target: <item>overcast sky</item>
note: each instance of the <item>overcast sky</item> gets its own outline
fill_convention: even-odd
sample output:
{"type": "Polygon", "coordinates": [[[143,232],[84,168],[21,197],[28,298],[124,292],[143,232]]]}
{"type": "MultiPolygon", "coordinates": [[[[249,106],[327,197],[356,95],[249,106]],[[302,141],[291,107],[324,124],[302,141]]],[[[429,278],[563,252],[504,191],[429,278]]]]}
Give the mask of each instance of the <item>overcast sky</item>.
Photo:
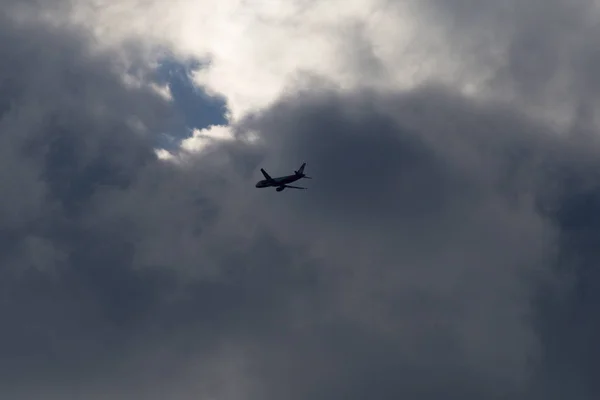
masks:
{"type": "Polygon", "coordinates": [[[0,18],[0,303],[0,395],[11,399],[286,400],[439,399],[595,400],[600,397],[600,270],[600,201],[599,86],[598,8],[594,0],[327,0],[46,0],[3,0],[0,18]],[[262,167],[275,176],[290,173],[307,161],[308,191],[255,189],[262,167]]]}

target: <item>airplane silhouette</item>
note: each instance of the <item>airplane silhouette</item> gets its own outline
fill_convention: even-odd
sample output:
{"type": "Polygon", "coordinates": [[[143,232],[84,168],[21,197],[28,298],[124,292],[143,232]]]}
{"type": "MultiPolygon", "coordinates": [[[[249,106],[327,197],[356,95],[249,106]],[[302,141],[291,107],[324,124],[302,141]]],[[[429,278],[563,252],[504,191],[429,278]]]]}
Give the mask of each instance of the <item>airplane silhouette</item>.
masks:
{"type": "Polygon", "coordinates": [[[295,186],[288,185],[288,184],[296,181],[303,178],[312,179],[304,174],[304,169],[307,163],[303,163],[299,169],[295,171],[294,175],[290,175],[274,178],[272,178],[263,168],[259,169],[266,179],[260,181],[256,183],[255,187],[259,188],[272,187],[276,187],[276,191],[280,192],[286,188],[301,189],[307,189],[307,188],[295,186]]]}

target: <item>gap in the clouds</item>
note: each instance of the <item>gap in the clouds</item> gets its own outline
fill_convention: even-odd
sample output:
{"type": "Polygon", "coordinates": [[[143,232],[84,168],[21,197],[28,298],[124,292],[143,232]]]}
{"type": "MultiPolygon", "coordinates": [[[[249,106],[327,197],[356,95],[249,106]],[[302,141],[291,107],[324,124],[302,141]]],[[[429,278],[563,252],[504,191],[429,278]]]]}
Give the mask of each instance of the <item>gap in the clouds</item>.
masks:
{"type": "Polygon", "coordinates": [[[203,67],[203,62],[193,59],[181,61],[169,58],[161,60],[156,71],[155,80],[161,87],[168,84],[175,109],[181,120],[168,132],[159,136],[157,146],[167,150],[172,150],[178,147],[181,141],[192,136],[194,129],[202,129],[214,125],[227,125],[226,115],[227,109],[225,99],[214,96],[210,96],[203,90],[194,84],[191,75],[194,71],[203,67]]]}

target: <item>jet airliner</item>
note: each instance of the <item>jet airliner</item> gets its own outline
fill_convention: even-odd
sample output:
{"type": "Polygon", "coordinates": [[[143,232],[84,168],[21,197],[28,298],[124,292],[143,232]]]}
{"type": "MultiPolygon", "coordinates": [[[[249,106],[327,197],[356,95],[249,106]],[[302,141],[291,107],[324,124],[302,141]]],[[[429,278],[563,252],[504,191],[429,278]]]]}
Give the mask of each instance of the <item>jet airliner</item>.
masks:
{"type": "Polygon", "coordinates": [[[285,188],[302,189],[308,189],[303,187],[295,186],[288,185],[288,184],[296,181],[303,178],[308,179],[313,179],[304,174],[304,169],[307,163],[303,163],[299,169],[295,171],[293,175],[289,175],[275,178],[272,178],[263,168],[259,169],[265,178],[265,180],[262,180],[256,183],[255,187],[259,188],[272,187],[276,187],[276,191],[279,192],[283,191],[285,188]]]}

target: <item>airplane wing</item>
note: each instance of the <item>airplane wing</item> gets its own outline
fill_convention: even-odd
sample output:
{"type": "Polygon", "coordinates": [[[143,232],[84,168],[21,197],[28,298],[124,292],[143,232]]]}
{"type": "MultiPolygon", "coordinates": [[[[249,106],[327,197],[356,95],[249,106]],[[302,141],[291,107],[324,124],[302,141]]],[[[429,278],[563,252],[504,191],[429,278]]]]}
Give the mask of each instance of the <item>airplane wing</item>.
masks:
{"type": "Polygon", "coordinates": [[[293,186],[287,185],[283,185],[287,188],[302,189],[308,189],[304,187],[293,186]]]}
{"type": "Polygon", "coordinates": [[[269,175],[265,170],[261,168],[260,170],[264,177],[268,180],[272,180],[272,179],[269,175]]]}

